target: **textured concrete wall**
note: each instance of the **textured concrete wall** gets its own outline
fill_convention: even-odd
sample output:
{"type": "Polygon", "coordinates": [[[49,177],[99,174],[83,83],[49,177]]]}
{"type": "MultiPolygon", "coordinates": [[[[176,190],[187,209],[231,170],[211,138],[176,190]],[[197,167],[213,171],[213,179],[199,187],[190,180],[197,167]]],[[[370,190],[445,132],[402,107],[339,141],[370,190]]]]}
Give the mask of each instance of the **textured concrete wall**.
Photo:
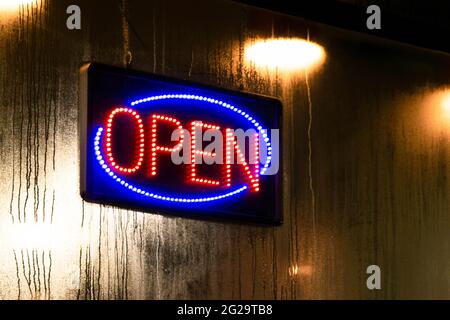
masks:
{"type": "Polygon", "coordinates": [[[446,119],[441,105],[445,94],[450,95],[450,56],[361,36],[225,1],[76,1],[36,0],[38,4],[0,15],[0,298],[55,299],[261,298],[266,299],[349,298],[450,298],[450,170],[450,117],[446,119]],[[221,86],[280,97],[284,104],[284,184],[285,223],[280,227],[265,227],[182,219],[130,211],[83,202],[79,196],[78,111],[78,68],[84,60],[123,66],[127,51],[132,53],[133,68],[221,86]],[[312,40],[323,45],[327,53],[326,63],[313,72],[293,74],[259,72],[244,63],[243,52],[246,42],[257,37],[284,36],[306,37],[308,32],[312,40]],[[82,10],[82,31],[67,31],[65,9],[70,4],[79,4],[82,10]],[[369,291],[366,287],[366,267],[376,263],[382,268],[382,291],[369,291]]]}

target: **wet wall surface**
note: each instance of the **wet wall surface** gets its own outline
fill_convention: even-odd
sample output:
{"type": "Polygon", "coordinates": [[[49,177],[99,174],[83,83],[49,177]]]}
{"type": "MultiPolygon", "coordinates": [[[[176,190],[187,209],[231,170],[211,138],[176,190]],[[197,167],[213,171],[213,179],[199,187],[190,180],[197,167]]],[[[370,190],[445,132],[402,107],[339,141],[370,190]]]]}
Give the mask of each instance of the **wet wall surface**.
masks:
{"type": "Polygon", "coordinates": [[[0,298],[5,299],[217,299],[321,299],[450,298],[450,170],[450,120],[442,108],[442,101],[450,92],[450,56],[376,39],[225,1],[59,1],[43,0],[10,13],[0,13],[0,252],[0,298]],[[79,194],[78,91],[78,70],[83,61],[94,61],[123,67],[130,52],[132,68],[228,88],[275,96],[283,100],[284,225],[276,227],[185,219],[132,211],[83,202],[79,194]],[[294,36],[305,38],[309,35],[310,39],[324,46],[327,54],[325,63],[315,70],[290,74],[262,71],[245,63],[243,54],[246,43],[259,37],[294,36]],[[71,31],[66,28],[66,7],[78,3],[82,13],[82,29],[71,31]],[[379,264],[382,274],[382,289],[370,291],[366,286],[366,267],[379,264]]]}

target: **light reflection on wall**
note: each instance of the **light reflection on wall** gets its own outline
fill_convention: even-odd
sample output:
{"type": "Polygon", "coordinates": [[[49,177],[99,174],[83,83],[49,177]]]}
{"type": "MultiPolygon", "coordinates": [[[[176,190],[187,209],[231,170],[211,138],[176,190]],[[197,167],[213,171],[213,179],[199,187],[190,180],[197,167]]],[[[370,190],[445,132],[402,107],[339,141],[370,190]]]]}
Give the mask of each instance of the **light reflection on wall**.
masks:
{"type": "Polygon", "coordinates": [[[245,59],[248,64],[255,67],[261,71],[265,70],[269,72],[291,73],[295,73],[306,69],[311,70],[319,66],[324,62],[326,54],[324,48],[318,44],[313,42],[298,38],[276,38],[274,39],[259,39],[248,41],[245,47],[245,59]]]}
{"type": "Polygon", "coordinates": [[[0,0],[0,22],[5,23],[14,21],[14,17],[15,18],[19,16],[20,11],[29,8],[36,8],[40,5],[43,0],[0,0]]]}
{"type": "Polygon", "coordinates": [[[294,264],[288,268],[289,277],[290,276],[294,278],[298,276],[311,276],[313,272],[313,270],[312,266],[307,265],[303,265],[299,266],[298,264],[294,264]]]}
{"type": "Polygon", "coordinates": [[[0,9],[7,11],[5,10],[11,11],[18,10],[21,5],[38,4],[36,3],[40,0],[0,0],[0,9]]]}
{"type": "Polygon", "coordinates": [[[443,114],[444,118],[448,121],[450,121],[450,91],[445,94],[444,95],[444,96],[442,104],[443,114]]]}
{"type": "Polygon", "coordinates": [[[450,132],[450,88],[446,87],[446,88],[439,89],[427,95],[422,105],[423,105],[421,116],[422,120],[427,127],[430,133],[434,133],[438,134],[444,132],[450,132]]]}
{"type": "Polygon", "coordinates": [[[39,249],[51,249],[57,246],[63,246],[65,241],[63,240],[64,236],[63,229],[53,224],[47,223],[41,223],[27,222],[25,223],[13,223],[7,226],[2,233],[5,237],[5,240],[10,242],[11,247],[16,250],[39,249]]]}

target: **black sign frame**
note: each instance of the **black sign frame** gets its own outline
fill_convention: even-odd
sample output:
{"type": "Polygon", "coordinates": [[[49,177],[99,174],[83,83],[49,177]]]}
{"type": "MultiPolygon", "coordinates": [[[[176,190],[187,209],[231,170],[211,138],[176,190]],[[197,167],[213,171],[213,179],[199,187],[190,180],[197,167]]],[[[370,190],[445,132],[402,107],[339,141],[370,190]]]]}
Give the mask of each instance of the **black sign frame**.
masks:
{"type": "MultiPolygon", "coordinates": [[[[80,69],[79,131],[80,153],[80,194],[83,199],[90,202],[146,212],[167,215],[172,215],[187,218],[228,221],[274,225],[278,225],[282,223],[282,145],[282,105],[280,100],[276,98],[244,92],[215,87],[191,81],[176,79],[165,76],[95,63],[86,63],[80,69]],[[188,209],[177,206],[170,206],[155,204],[145,204],[128,199],[123,199],[103,194],[105,193],[95,191],[95,177],[88,175],[93,173],[91,160],[92,156],[92,128],[93,115],[92,106],[96,100],[96,92],[99,83],[95,81],[96,74],[107,73],[109,78],[120,77],[124,78],[143,79],[147,81],[158,81],[168,85],[188,87],[203,92],[211,92],[237,99],[246,99],[259,102],[263,105],[271,105],[276,111],[276,117],[277,127],[280,131],[279,152],[279,171],[273,178],[273,193],[270,205],[271,211],[261,216],[258,212],[249,213],[222,211],[210,206],[205,210],[188,209]]],[[[240,209],[238,202],[235,207],[240,209]]],[[[111,88],[113,94],[117,91],[111,88]]],[[[260,199],[264,202],[268,199],[260,199]]]]}

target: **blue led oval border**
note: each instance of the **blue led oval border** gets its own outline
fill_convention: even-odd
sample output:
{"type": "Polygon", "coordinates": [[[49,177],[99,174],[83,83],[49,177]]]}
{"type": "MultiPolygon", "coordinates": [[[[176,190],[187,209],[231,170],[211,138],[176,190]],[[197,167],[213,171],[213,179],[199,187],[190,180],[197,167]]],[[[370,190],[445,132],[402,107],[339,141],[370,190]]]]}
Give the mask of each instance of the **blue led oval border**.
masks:
{"type": "MultiPolygon", "coordinates": [[[[126,189],[141,195],[158,200],[182,203],[194,203],[215,201],[234,196],[248,189],[248,186],[242,186],[232,191],[214,196],[195,198],[181,198],[161,195],[151,191],[136,187],[117,176],[111,168],[106,163],[103,158],[100,148],[100,141],[104,129],[101,126],[97,131],[94,140],[94,149],[97,160],[102,168],[113,180],[126,189]]],[[[162,95],[152,96],[131,102],[131,106],[158,100],[169,99],[176,99],[195,100],[202,101],[221,106],[234,112],[240,115],[251,123],[263,137],[267,147],[267,157],[264,165],[260,172],[263,176],[270,164],[272,151],[271,144],[266,132],[262,127],[257,120],[250,116],[249,114],[234,106],[225,102],[219,100],[197,95],[181,94],[168,94],[162,95]]]]}

